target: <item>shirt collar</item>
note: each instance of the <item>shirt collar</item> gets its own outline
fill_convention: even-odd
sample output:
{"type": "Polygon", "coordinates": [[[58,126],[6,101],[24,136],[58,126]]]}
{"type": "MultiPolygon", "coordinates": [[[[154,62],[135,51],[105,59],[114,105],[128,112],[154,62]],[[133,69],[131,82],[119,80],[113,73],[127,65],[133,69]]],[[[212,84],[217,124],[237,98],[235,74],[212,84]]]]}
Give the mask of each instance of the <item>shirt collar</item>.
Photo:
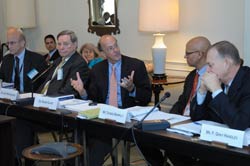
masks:
{"type": "Polygon", "coordinates": [[[20,53],[21,54],[15,55],[19,58],[19,62],[23,63],[22,62],[24,61],[25,49],[20,53]]]}
{"type": "Polygon", "coordinates": [[[207,65],[204,65],[201,69],[197,70],[197,72],[199,75],[200,76],[204,75],[205,71],[206,73],[207,65]]]}

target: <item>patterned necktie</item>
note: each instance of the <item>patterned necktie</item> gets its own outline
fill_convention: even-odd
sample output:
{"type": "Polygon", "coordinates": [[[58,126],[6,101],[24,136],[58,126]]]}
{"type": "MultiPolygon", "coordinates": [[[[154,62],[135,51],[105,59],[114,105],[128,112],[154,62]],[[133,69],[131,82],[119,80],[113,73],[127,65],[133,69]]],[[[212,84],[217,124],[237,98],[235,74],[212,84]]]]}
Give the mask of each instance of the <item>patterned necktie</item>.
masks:
{"type": "Polygon", "coordinates": [[[110,83],[109,88],[110,92],[109,97],[109,105],[115,106],[116,107],[118,106],[117,95],[117,84],[116,75],[116,71],[115,66],[112,66],[112,71],[110,79],[110,83]]]}
{"type": "Polygon", "coordinates": [[[14,83],[16,90],[18,90],[19,92],[20,88],[20,82],[19,67],[19,58],[17,57],[15,57],[15,72],[14,83]]]}
{"type": "Polygon", "coordinates": [[[196,71],[196,74],[194,78],[193,85],[189,98],[186,106],[184,110],[183,111],[183,115],[188,116],[190,115],[190,103],[194,96],[195,96],[197,88],[199,75],[196,71]]]}
{"type": "Polygon", "coordinates": [[[61,62],[59,64],[54,71],[52,76],[50,80],[48,81],[47,82],[43,88],[41,92],[41,94],[47,95],[46,94],[49,87],[49,85],[52,79],[56,76],[59,69],[62,68],[62,67],[65,63],[65,58],[62,58],[61,62]]]}

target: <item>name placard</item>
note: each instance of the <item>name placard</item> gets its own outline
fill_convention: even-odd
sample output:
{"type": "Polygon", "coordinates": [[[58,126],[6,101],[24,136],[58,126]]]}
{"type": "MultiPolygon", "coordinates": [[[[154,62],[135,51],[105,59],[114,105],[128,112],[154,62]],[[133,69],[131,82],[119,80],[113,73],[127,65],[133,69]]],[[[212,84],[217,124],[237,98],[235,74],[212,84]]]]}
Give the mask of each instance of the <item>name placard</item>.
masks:
{"type": "Polygon", "coordinates": [[[99,117],[101,119],[108,119],[113,120],[117,122],[125,124],[127,115],[127,111],[121,109],[108,105],[101,104],[100,106],[100,110],[99,117]]]}
{"type": "Polygon", "coordinates": [[[43,96],[37,96],[39,97],[35,97],[35,100],[33,106],[36,107],[43,107],[48,108],[54,110],[56,110],[59,102],[58,98],[49,97],[43,96]]]}
{"type": "Polygon", "coordinates": [[[17,100],[19,96],[19,92],[18,91],[14,89],[4,88],[0,88],[0,98],[8,99],[13,100],[17,100]]]}
{"type": "Polygon", "coordinates": [[[244,134],[245,132],[243,131],[232,129],[216,126],[204,124],[202,124],[201,132],[200,137],[201,140],[212,141],[216,141],[220,142],[225,143],[231,146],[241,148],[243,147],[244,134]]]}

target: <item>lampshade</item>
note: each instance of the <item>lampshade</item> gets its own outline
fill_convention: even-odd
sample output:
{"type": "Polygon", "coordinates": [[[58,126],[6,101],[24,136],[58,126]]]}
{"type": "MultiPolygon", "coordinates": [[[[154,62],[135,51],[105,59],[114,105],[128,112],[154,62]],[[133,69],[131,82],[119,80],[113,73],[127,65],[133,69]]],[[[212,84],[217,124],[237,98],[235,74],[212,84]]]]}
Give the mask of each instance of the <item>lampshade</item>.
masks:
{"type": "Polygon", "coordinates": [[[140,0],[139,9],[139,31],[156,32],[160,32],[177,31],[179,26],[179,0],[140,0]]]}
{"type": "Polygon", "coordinates": [[[139,31],[150,32],[154,32],[155,40],[154,44],[152,47],[152,52],[154,68],[154,74],[155,78],[158,77],[161,79],[166,80],[165,71],[165,65],[166,61],[167,49],[166,45],[164,43],[164,37],[165,35],[161,32],[177,31],[179,26],[179,0],[140,0],[139,3],[139,31]]]}
{"type": "Polygon", "coordinates": [[[6,3],[6,23],[7,27],[14,26],[14,27],[23,28],[31,28],[36,26],[35,11],[35,0],[7,0],[6,3]]]}

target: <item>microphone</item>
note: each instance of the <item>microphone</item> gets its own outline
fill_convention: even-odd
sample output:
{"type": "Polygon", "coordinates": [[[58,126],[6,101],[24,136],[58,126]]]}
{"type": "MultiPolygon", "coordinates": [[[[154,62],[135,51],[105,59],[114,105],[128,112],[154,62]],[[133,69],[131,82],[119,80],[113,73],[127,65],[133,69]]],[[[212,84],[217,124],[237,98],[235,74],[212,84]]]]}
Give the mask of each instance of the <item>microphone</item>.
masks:
{"type": "Polygon", "coordinates": [[[16,104],[21,105],[32,105],[34,102],[34,83],[40,78],[46,74],[53,66],[52,64],[50,65],[43,71],[39,74],[39,72],[35,69],[34,68],[30,70],[27,74],[27,75],[31,80],[31,97],[20,99],[16,100],[16,104]]]}
{"type": "Polygon", "coordinates": [[[31,83],[33,84],[34,83],[40,78],[43,76],[45,75],[43,74],[46,74],[53,66],[53,64],[51,64],[47,67],[49,68],[47,68],[42,72],[38,75],[37,74],[32,78],[30,78],[32,81],[31,83]],[[34,80],[32,80],[32,79],[33,79],[34,80]]]}
{"type": "Polygon", "coordinates": [[[170,92],[166,92],[164,95],[154,107],[139,121],[133,126],[139,129],[142,129],[143,131],[152,130],[160,130],[165,129],[170,127],[170,123],[166,120],[152,120],[144,121],[155,109],[156,108],[167,98],[171,97],[170,92]]]}
{"type": "Polygon", "coordinates": [[[32,92],[31,90],[32,96],[33,99],[34,97],[33,98],[34,88],[34,83],[48,72],[53,66],[53,64],[51,64],[48,66],[49,67],[44,70],[44,71],[37,75],[37,74],[32,78],[30,79],[32,80],[31,82],[32,90],[31,88],[32,92]]]}

